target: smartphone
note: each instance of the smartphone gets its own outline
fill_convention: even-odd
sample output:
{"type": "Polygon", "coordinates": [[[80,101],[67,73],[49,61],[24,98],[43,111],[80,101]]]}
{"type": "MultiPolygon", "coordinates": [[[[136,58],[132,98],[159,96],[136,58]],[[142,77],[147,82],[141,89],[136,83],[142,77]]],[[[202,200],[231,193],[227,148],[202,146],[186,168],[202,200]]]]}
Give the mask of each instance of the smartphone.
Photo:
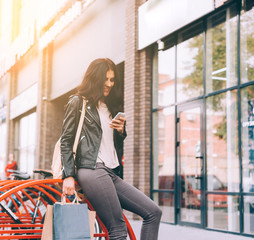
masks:
{"type": "Polygon", "coordinates": [[[121,117],[125,118],[126,114],[122,112],[118,112],[117,115],[112,119],[119,119],[121,117]]]}

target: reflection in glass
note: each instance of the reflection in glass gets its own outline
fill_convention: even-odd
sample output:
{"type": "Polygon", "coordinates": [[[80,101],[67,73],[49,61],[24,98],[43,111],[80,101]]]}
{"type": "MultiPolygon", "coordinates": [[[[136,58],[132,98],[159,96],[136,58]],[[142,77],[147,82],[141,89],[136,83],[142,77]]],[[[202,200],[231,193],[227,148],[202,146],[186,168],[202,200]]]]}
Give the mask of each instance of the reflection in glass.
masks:
{"type": "MultiPolygon", "coordinates": [[[[204,34],[200,33],[195,36],[190,38],[187,40],[182,42],[177,45],[177,101],[183,101],[195,97],[199,96],[203,94],[203,35],[204,34]]],[[[183,38],[184,33],[179,35],[179,39],[183,38]]]]}
{"type": "Polygon", "coordinates": [[[241,12],[240,25],[240,35],[241,39],[240,41],[241,47],[240,45],[241,52],[240,50],[241,56],[241,82],[244,83],[254,80],[254,36],[253,38],[254,32],[254,2],[252,1],[246,1],[246,5],[244,10],[241,12]]]}
{"type": "Polygon", "coordinates": [[[242,117],[241,121],[242,145],[242,158],[243,184],[243,188],[244,192],[254,192],[254,86],[248,86],[250,87],[243,88],[241,91],[241,97],[242,95],[241,101],[242,117]]]}
{"type": "Polygon", "coordinates": [[[154,95],[153,103],[153,107],[156,108],[166,106],[175,102],[175,53],[175,49],[174,47],[164,51],[159,51],[158,54],[158,77],[157,81],[154,81],[153,86],[153,97],[154,95]]]}
{"type": "Polygon", "coordinates": [[[234,192],[239,190],[239,174],[238,141],[238,125],[237,120],[238,116],[237,105],[237,92],[236,90],[230,91],[207,98],[207,118],[206,116],[207,121],[206,125],[207,129],[207,175],[213,177],[208,177],[207,182],[207,189],[210,191],[218,191],[215,186],[213,181],[216,179],[223,184],[224,188],[220,189],[222,191],[234,192]]]}
{"type": "Polygon", "coordinates": [[[169,192],[162,192],[160,193],[156,192],[158,193],[153,193],[153,200],[158,204],[162,211],[162,216],[161,221],[166,222],[174,223],[174,194],[169,192]]]}
{"type": "Polygon", "coordinates": [[[153,113],[153,167],[154,175],[153,173],[154,179],[154,189],[175,189],[169,178],[174,178],[175,166],[175,123],[175,114],[174,107],[170,107],[153,113]]]}
{"type": "Polygon", "coordinates": [[[235,7],[232,7],[216,15],[209,18],[207,25],[206,52],[206,87],[207,93],[215,91],[233,86],[237,84],[237,20],[235,7]]]}
{"type": "Polygon", "coordinates": [[[210,190],[217,191],[226,190],[227,188],[217,176],[213,175],[208,175],[207,177],[208,189],[210,190]]]}
{"type": "Polygon", "coordinates": [[[201,213],[200,209],[201,205],[201,172],[202,162],[201,153],[200,149],[201,149],[200,133],[201,125],[200,118],[201,110],[199,106],[194,108],[190,109],[180,112],[179,138],[180,142],[180,154],[179,159],[181,176],[180,177],[180,190],[181,212],[181,221],[186,221],[200,224],[201,220],[201,213]]]}
{"type": "Polygon", "coordinates": [[[209,194],[207,197],[207,227],[210,228],[235,232],[239,232],[239,200],[238,196],[216,195],[218,194],[209,194]]]}
{"type": "Polygon", "coordinates": [[[248,234],[254,234],[254,196],[245,196],[244,199],[244,232],[248,234]]]}

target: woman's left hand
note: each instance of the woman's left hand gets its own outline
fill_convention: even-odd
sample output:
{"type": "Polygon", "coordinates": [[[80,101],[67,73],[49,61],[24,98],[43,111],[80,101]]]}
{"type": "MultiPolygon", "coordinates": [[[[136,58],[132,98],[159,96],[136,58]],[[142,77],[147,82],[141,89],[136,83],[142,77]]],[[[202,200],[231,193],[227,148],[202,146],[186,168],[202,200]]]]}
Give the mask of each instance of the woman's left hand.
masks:
{"type": "Polygon", "coordinates": [[[110,127],[116,130],[120,133],[123,134],[124,132],[125,118],[121,117],[118,119],[112,119],[112,122],[110,123],[110,127]]]}

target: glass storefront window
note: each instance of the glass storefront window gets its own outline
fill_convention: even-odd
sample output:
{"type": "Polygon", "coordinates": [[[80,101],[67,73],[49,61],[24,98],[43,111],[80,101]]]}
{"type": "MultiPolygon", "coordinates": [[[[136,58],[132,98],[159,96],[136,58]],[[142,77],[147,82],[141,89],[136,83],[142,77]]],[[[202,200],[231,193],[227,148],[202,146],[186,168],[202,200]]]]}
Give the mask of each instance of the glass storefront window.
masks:
{"type": "Polygon", "coordinates": [[[207,219],[207,228],[239,233],[241,225],[245,234],[254,234],[254,112],[254,65],[254,3],[250,0],[246,0],[237,5],[233,0],[228,7],[224,6],[208,16],[172,34],[163,40],[168,50],[158,52],[155,72],[156,73],[153,91],[153,109],[161,109],[153,114],[153,198],[163,209],[163,221],[173,221],[175,217],[169,215],[174,213],[178,223],[189,223],[202,225],[202,220],[207,219]],[[199,101],[206,105],[204,114],[203,105],[199,112],[200,118],[200,126],[186,125],[195,119],[190,111],[191,104],[195,104],[199,101]],[[167,116],[164,111],[174,104],[177,115],[177,124],[175,120],[175,114],[172,106],[172,122],[168,123],[167,116]],[[177,196],[177,205],[181,210],[174,212],[174,196],[177,196]],[[200,142],[195,139],[195,131],[200,133],[200,142]],[[175,170],[175,149],[177,149],[177,170],[175,170]],[[240,191],[240,183],[242,183],[244,194],[240,191]],[[204,180],[201,170],[206,171],[204,180]],[[243,222],[239,223],[242,218],[239,213],[243,213],[243,222]],[[241,139],[239,139],[239,130],[241,126],[241,139]],[[241,158],[239,158],[239,145],[241,149],[241,158]],[[241,106],[239,106],[239,96],[241,96],[241,106]],[[184,120],[185,112],[189,119],[184,120]],[[175,140],[175,128],[177,128],[177,135],[175,140]],[[238,204],[243,197],[243,204],[238,204]],[[175,179],[176,173],[178,177],[175,185],[175,179]],[[249,83],[245,85],[238,85],[240,79],[240,84],[249,83]],[[205,157],[200,153],[206,152],[205,157]],[[241,115],[241,122],[237,121],[241,115]],[[204,96],[201,100],[196,98],[204,96]],[[207,137],[205,142],[203,136],[207,137]],[[193,144],[189,143],[194,139],[193,144]],[[188,130],[193,132],[188,134],[188,130]]]}
{"type": "Polygon", "coordinates": [[[35,157],[35,151],[36,131],[36,113],[32,113],[32,114],[26,116],[20,119],[19,128],[19,148],[18,146],[19,151],[19,155],[18,168],[22,171],[26,172],[31,175],[33,174],[34,165],[35,157]]]}
{"type": "Polygon", "coordinates": [[[169,104],[173,104],[175,101],[175,49],[174,47],[164,51],[159,51],[158,54],[158,74],[157,78],[158,78],[153,84],[153,107],[155,108],[168,106],[169,104]]]}
{"type": "Polygon", "coordinates": [[[209,18],[207,24],[206,47],[206,92],[208,93],[222,89],[231,87],[237,85],[237,26],[236,7],[234,6],[218,14],[209,18]]]}
{"type": "Polygon", "coordinates": [[[239,197],[237,196],[220,195],[214,194],[209,194],[207,197],[207,227],[210,228],[214,229],[225,230],[235,232],[239,232],[239,197]]]}
{"type": "Polygon", "coordinates": [[[174,194],[169,192],[157,192],[153,193],[153,199],[158,205],[161,209],[162,210],[162,214],[161,221],[166,222],[174,223],[174,194]]]}
{"type": "Polygon", "coordinates": [[[153,179],[154,184],[153,189],[174,189],[174,185],[171,180],[174,176],[175,172],[175,114],[174,107],[170,107],[153,113],[153,158],[154,162],[153,163],[153,179]]]}
{"type": "Polygon", "coordinates": [[[202,148],[201,137],[201,130],[202,126],[201,111],[202,107],[201,103],[187,106],[184,109],[178,108],[179,123],[178,128],[178,139],[179,143],[178,158],[179,171],[181,175],[179,180],[179,184],[178,188],[180,192],[180,202],[181,206],[180,211],[180,217],[181,221],[186,221],[188,222],[200,224],[201,220],[201,190],[202,180],[201,174],[203,154],[202,148]]]}
{"type": "Polygon", "coordinates": [[[177,103],[194,97],[197,97],[203,94],[203,41],[202,24],[192,26],[194,27],[185,31],[184,31],[179,34],[179,42],[180,42],[177,46],[177,103]]]}
{"type": "Polygon", "coordinates": [[[237,118],[238,120],[237,101],[237,92],[235,89],[234,91],[230,91],[210,97],[207,100],[206,115],[207,113],[207,125],[206,123],[207,131],[207,176],[208,174],[207,183],[207,191],[221,191],[234,192],[239,191],[239,164],[238,141],[238,125],[237,118]],[[221,184],[221,188],[214,187],[221,184]],[[214,184],[215,180],[218,184],[214,184]]]}
{"type": "Polygon", "coordinates": [[[254,196],[245,196],[244,199],[244,233],[250,234],[254,234],[254,196]]]}
{"type": "Polygon", "coordinates": [[[153,189],[158,190],[164,190],[166,191],[153,193],[153,198],[156,203],[160,206],[163,212],[162,221],[169,222],[174,222],[174,194],[165,190],[174,190],[175,164],[175,114],[174,107],[169,107],[153,113],[153,189]]]}
{"type": "Polygon", "coordinates": [[[242,113],[241,126],[242,132],[241,130],[242,136],[242,154],[243,184],[243,188],[244,192],[254,192],[254,86],[248,86],[250,87],[243,88],[241,91],[241,97],[242,97],[241,101],[242,113]]]}
{"type": "Polygon", "coordinates": [[[240,38],[241,67],[241,83],[245,83],[254,80],[254,27],[254,2],[250,0],[247,0],[246,3],[245,8],[242,10],[240,20],[240,34],[241,40],[240,38]]]}

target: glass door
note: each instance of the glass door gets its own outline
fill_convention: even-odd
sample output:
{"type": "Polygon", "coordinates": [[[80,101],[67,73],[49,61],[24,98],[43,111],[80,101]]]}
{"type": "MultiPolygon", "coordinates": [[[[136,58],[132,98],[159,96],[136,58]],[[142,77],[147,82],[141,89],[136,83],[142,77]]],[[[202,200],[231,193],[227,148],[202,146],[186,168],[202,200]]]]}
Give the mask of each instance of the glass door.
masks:
{"type": "Polygon", "coordinates": [[[204,193],[204,173],[203,169],[204,163],[203,155],[204,138],[202,137],[203,121],[203,113],[202,102],[201,100],[179,106],[178,105],[177,116],[177,123],[178,121],[177,130],[177,162],[178,166],[177,189],[178,197],[177,195],[178,213],[177,218],[180,224],[187,225],[195,225],[201,227],[201,223],[203,223],[204,193]]]}

